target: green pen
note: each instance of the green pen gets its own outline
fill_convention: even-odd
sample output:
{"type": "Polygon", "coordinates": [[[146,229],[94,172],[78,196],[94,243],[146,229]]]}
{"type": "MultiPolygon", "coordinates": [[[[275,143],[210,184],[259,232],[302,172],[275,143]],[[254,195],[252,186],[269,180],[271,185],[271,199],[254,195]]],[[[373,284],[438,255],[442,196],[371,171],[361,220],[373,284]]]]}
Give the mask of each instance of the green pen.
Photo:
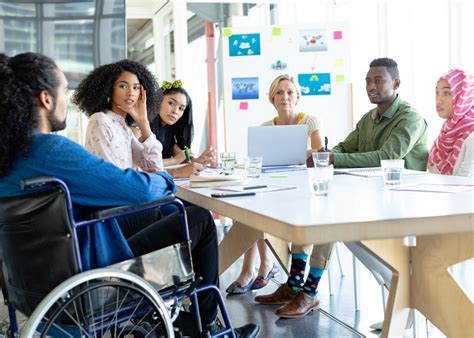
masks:
{"type": "Polygon", "coordinates": [[[185,146],[184,149],[185,156],[187,161],[190,162],[191,162],[191,158],[189,152],[189,148],[188,150],[187,146],[185,146]]]}

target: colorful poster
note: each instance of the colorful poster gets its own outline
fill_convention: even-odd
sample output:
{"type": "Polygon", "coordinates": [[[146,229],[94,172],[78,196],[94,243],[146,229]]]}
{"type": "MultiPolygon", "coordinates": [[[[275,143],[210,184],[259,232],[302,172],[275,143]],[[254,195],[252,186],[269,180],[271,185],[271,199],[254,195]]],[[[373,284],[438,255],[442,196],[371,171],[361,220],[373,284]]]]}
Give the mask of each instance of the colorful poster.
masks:
{"type": "Polygon", "coordinates": [[[304,96],[311,95],[331,95],[331,88],[330,73],[314,73],[312,74],[298,74],[298,82],[300,86],[302,95],[304,96]]]}
{"type": "Polygon", "coordinates": [[[245,56],[260,55],[260,34],[237,34],[229,36],[229,56],[245,56]]]}
{"type": "Polygon", "coordinates": [[[251,77],[249,78],[232,78],[232,99],[235,100],[259,99],[259,92],[258,77],[251,77]]]}
{"type": "Polygon", "coordinates": [[[327,29],[313,29],[309,30],[299,30],[299,52],[311,52],[326,51],[328,50],[327,43],[327,29]]]}

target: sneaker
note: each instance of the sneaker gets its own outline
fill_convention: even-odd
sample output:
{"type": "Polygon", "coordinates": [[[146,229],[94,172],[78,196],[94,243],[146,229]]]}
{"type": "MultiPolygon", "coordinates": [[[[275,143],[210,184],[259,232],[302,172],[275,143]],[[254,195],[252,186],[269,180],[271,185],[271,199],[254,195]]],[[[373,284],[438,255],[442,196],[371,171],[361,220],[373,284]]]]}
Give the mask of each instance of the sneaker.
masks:
{"type": "Polygon", "coordinates": [[[268,285],[269,281],[273,278],[279,274],[280,270],[278,266],[274,263],[272,268],[269,273],[265,277],[261,275],[257,276],[252,285],[251,284],[251,289],[254,290],[260,289],[268,285]]]}

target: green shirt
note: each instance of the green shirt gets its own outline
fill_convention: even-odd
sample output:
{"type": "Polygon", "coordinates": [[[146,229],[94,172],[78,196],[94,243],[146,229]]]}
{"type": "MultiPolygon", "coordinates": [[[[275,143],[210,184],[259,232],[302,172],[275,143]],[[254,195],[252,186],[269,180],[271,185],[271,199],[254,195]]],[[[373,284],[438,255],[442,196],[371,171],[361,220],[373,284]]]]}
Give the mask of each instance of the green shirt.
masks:
{"type": "Polygon", "coordinates": [[[365,114],[357,124],[355,130],[350,133],[345,140],[331,150],[334,154],[334,167],[379,167],[381,159],[405,159],[405,168],[410,169],[425,171],[427,167],[428,152],[427,141],[427,122],[406,102],[401,100],[398,95],[385,113],[379,118],[376,108],[365,114]]]}

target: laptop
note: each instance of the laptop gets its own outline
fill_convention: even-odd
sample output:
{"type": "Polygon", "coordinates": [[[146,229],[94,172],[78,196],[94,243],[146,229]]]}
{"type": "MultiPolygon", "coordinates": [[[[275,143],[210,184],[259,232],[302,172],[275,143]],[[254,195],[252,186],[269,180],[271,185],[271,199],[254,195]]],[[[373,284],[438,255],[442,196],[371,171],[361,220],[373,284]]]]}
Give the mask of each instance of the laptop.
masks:
{"type": "Polygon", "coordinates": [[[284,126],[264,126],[248,127],[248,156],[259,156],[263,157],[263,166],[275,166],[298,165],[305,164],[308,144],[308,126],[304,125],[286,125],[284,126]]]}

